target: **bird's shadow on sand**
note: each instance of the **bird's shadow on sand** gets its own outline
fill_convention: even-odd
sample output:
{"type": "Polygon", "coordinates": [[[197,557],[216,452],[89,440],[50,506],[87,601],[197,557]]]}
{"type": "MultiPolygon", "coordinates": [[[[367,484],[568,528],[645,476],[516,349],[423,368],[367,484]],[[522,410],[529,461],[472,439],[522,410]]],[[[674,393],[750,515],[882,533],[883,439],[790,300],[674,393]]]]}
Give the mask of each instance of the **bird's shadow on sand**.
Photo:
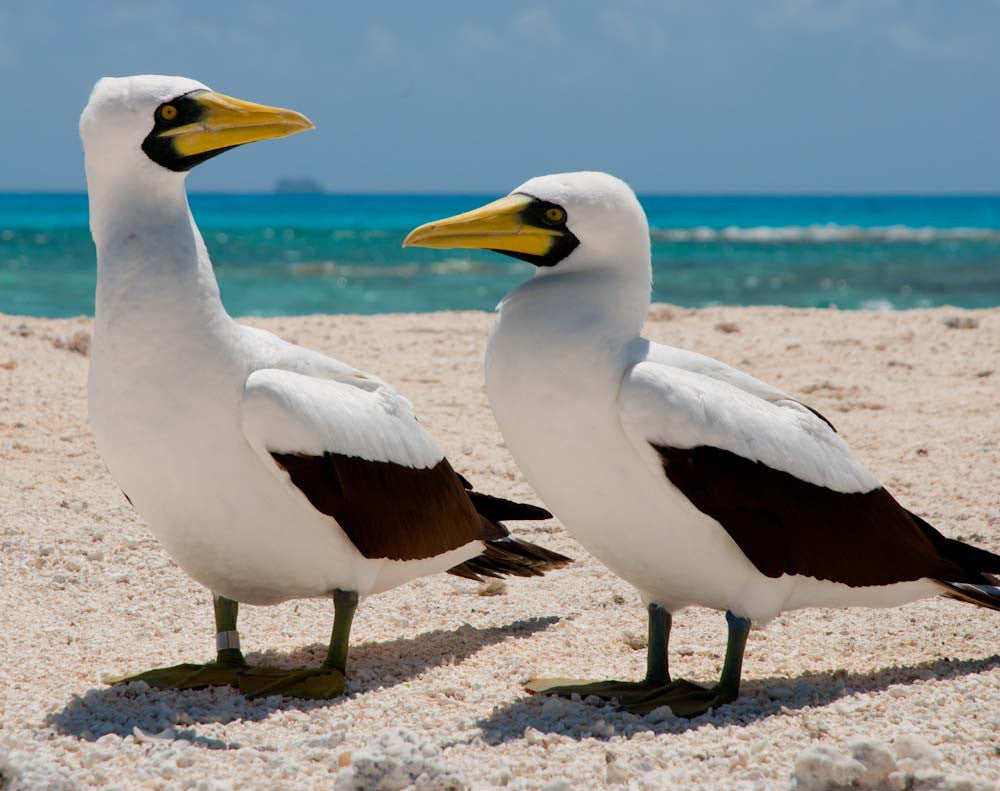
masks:
{"type": "Polygon", "coordinates": [[[984,672],[1000,667],[1000,654],[984,659],[941,659],[908,666],[889,667],[869,672],[807,673],[793,679],[774,677],[746,681],[743,685],[740,699],[698,718],[687,720],[668,715],[639,717],[607,704],[603,706],[566,700],[546,705],[552,698],[541,696],[527,696],[507,705],[498,707],[487,717],[478,722],[485,742],[494,745],[523,738],[526,726],[543,733],[558,733],[561,737],[609,739],[613,735],[630,735],[643,732],[677,734],[705,727],[745,726],[778,715],[795,715],[798,710],[819,708],[862,694],[882,691],[893,685],[905,685],[920,681],[939,683],[950,679],[984,672]]]}
{"type": "MultiPolygon", "coordinates": [[[[158,690],[141,683],[91,689],[81,696],[74,696],[65,707],[46,716],[46,723],[61,733],[92,741],[108,734],[122,736],[135,735],[136,728],[147,734],[163,733],[163,738],[185,740],[207,749],[234,749],[241,745],[199,734],[193,725],[204,723],[227,723],[235,720],[258,721],[266,719],[279,710],[307,711],[334,706],[346,698],[397,685],[436,667],[461,663],[482,649],[510,639],[524,639],[558,622],[559,618],[551,616],[518,621],[502,626],[477,628],[467,624],[452,630],[436,630],[408,638],[362,643],[351,647],[348,684],[344,695],[336,699],[316,701],[281,697],[250,701],[236,690],[228,687],[183,691],[158,690]]],[[[325,656],[327,646],[316,644],[287,653],[271,652],[246,655],[250,664],[292,668],[317,666],[325,656]]]]}

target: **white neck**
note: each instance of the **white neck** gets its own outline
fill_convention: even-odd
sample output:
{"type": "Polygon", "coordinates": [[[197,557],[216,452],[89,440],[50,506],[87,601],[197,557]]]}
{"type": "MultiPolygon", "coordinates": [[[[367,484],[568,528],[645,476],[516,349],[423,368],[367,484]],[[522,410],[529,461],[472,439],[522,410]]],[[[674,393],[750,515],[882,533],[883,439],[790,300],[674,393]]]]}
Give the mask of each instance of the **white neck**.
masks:
{"type": "Polygon", "coordinates": [[[501,303],[487,352],[488,391],[490,379],[510,377],[515,369],[523,376],[533,366],[571,378],[581,371],[587,371],[588,387],[616,388],[621,374],[619,369],[622,356],[640,335],[649,303],[649,285],[640,278],[622,276],[620,272],[590,270],[581,272],[545,273],[521,285],[501,303]]]}
{"type": "Polygon", "coordinates": [[[525,312],[534,313],[533,319],[555,322],[599,321],[607,337],[630,341],[641,333],[651,302],[651,257],[648,249],[635,251],[626,265],[610,266],[587,260],[573,260],[571,265],[561,270],[559,264],[551,268],[539,268],[534,278],[513,291],[501,304],[502,313],[509,309],[523,313],[519,320],[526,319],[525,312]]]}
{"type": "Polygon", "coordinates": [[[99,178],[88,168],[91,231],[97,248],[98,270],[96,313],[98,325],[120,324],[135,329],[195,322],[199,324],[225,315],[209,257],[188,205],[183,174],[157,173],[155,178],[99,178]]]}

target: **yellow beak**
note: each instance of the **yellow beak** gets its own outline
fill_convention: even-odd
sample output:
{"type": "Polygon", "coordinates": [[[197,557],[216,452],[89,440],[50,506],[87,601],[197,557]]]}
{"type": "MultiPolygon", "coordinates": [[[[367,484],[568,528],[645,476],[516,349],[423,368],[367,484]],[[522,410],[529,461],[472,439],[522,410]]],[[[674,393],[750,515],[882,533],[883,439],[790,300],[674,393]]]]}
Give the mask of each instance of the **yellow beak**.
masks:
{"type": "Polygon", "coordinates": [[[199,91],[189,96],[202,110],[196,120],[181,126],[171,127],[159,133],[158,137],[172,140],[174,152],[183,157],[194,156],[260,140],[283,137],[315,128],[312,122],[303,115],[295,111],[252,103],[210,91],[199,91]]]}
{"type": "Polygon", "coordinates": [[[403,247],[411,246],[442,249],[455,248],[479,248],[544,257],[566,232],[556,228],[547,228],[528,223],[523,216],[524,210],[535,201],[527,195],[515,194],[499,199],[472,211],[425,224],[411,231],[404,240],[403,247]]]}

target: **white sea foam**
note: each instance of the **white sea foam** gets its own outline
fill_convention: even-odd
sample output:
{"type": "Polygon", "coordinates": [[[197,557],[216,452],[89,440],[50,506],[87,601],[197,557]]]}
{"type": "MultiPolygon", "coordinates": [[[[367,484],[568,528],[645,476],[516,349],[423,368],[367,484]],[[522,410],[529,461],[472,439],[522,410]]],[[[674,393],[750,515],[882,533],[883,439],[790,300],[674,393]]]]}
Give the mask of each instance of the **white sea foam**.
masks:
{"type": "Polygon", "coordinates": [[[882,298],[875,298],[862,301],[859,307],[864,310],[887,311],[895,310],[896,308],[895,304],[890,299],[882,298]]]}
{"type": "Polygon", "coordinates": [[[496,267],[484,262],[461,258],[450,258],[428,264],[418,263],[396,264],[346,264],[331,260],[313,261],[289,264],[287,268],[292,277],[306,277],[327,276],[360,278],[411,277],[432,273],[437,275],[462,274],[473,272],[496,272],[496,267]]]}
{"type": "Polygon", "coordinates": [[[652,239],[659,241],[684,242],[704,242],[727,241],[751,243],[801,242],[816,243],[869,241],[878,242],[919,242],[923,243],[946,240],[971,241],[1000,241],[1000,229],[968,227],[917,227],[901,225],[873,227],[833,224],[818,224],[803,226],[757,226],[753,227],[731,226],[719,229],[703,226],[688,228],[656,228],[651,230],[652,239]]]}

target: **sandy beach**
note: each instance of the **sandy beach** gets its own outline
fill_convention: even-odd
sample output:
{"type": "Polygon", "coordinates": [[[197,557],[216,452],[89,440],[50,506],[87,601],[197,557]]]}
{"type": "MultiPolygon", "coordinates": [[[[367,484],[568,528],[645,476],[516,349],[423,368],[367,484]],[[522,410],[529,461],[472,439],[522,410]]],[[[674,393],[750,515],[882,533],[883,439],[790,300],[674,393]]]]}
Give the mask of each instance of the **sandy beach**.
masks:
{"type": "MultiPolygon", "coordinates": [[[[742,699],[692,722],[659,711],[642,718],[607,707],[528,697],[520,683],[537,675],[639,678],[645,669],[645,614],[634,591],[588,555],[556,521],[512,526],[517,534],[577,558],[574,565],[536,580],[516,579],[488,588],[445,575],[419,580],[363,603],[355,622],[347,695],[338,701],[308,702],[277,697],[251,702],[229,689],[179,693],[103,684],[107,677],[214,656],[210,595],[178,569],[130,507],[96,453],[87,423],[86,382],[90,319],[52,320],[0,315],[0,789],[402,789],[741,789],[832,788],[987,789],[1000,785],[1000,614],[941,599],[890,610],[789,612],[749,637],[742,699]]],[[[949,535],[1000,552],[1000,309],[863,312],[777,308],[686,309],[655,304],[645,330],[650,338],[710,354],[800,396],[828,417],[899,501],[949,535]]],[[[455,466],[482,490],[537,502],[505,448],[483,395],[482,356],[491,315],[468,312],[247,320],[384,377],[408,396],[455,466]]],[[[311,600],[241,610],[240,630],[249,661],[293,666],[318,663],[333,619],[330,602],[311,600]]],[[[714,682],[724,649],[725,627],[721,613],[693,608],[675,617],[671,671],[695,681],[714,682]]]]}

